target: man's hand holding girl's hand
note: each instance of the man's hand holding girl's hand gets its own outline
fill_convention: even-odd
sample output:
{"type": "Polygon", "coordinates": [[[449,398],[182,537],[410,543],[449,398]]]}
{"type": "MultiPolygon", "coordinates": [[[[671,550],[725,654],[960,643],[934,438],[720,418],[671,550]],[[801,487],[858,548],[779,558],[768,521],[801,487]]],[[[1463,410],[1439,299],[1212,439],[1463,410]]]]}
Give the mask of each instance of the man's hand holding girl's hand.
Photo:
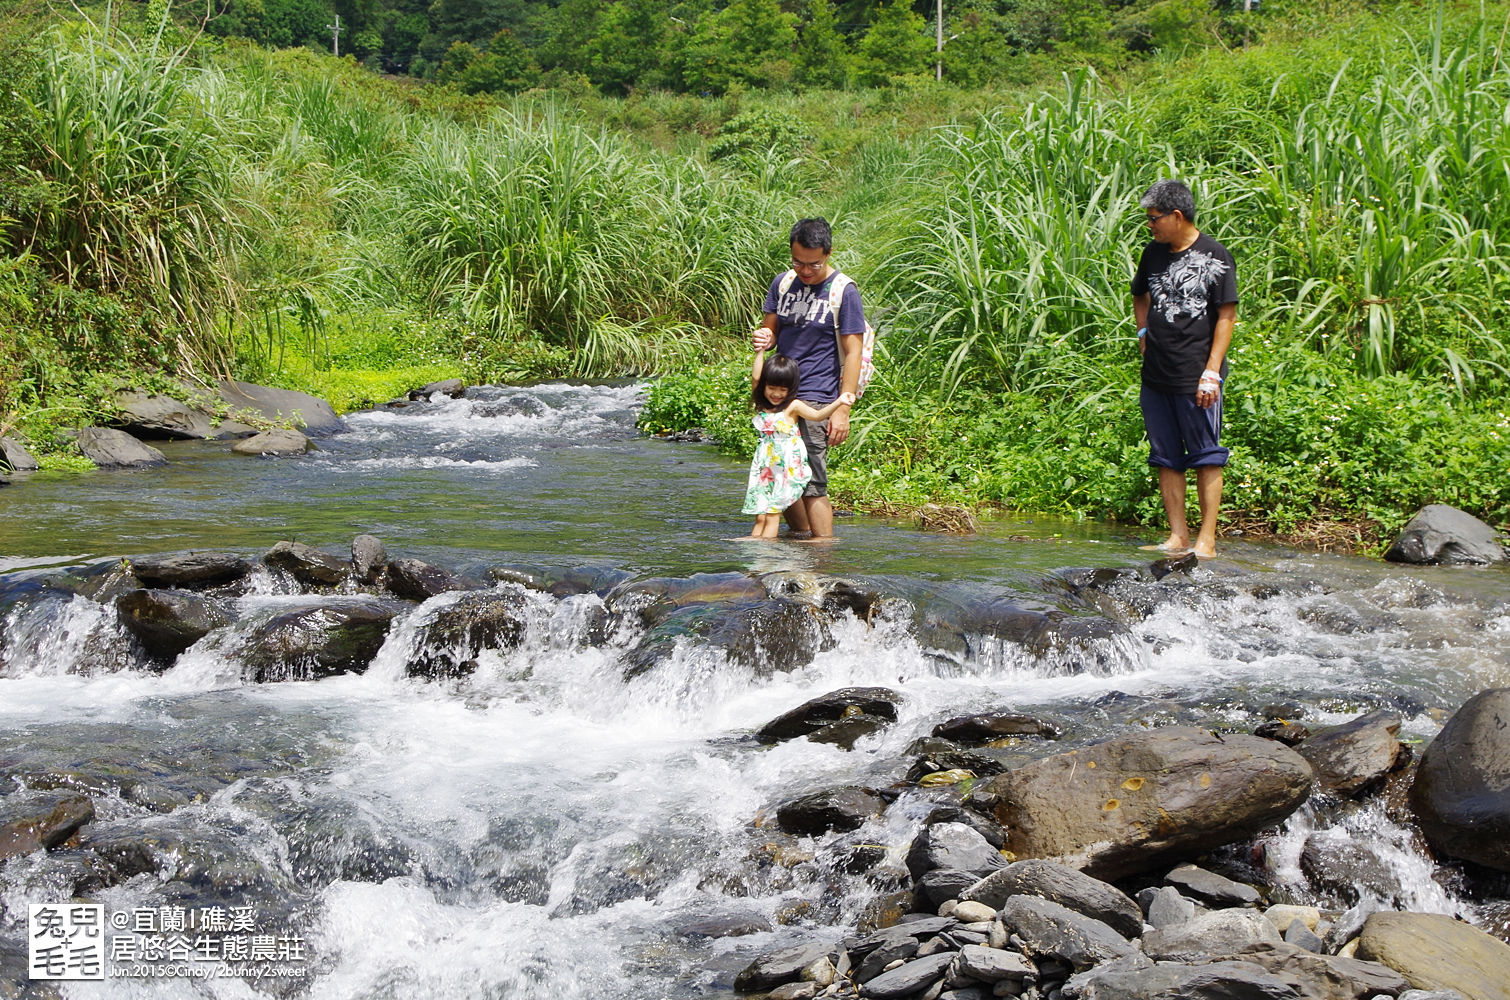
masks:
{"type": "Polygon", "coordinates": [[[842,392],[839,397],[839,402],[848,405],[853,405],[856,401],[857,398],[855,394],[850,392],[842,392]]]}
{"type": "Polygon", "coordinates": [[[771,330],[764,326],[758,326],[752,329],[751,338],[753,350],[769,350],[775,347],[775,337],[771,330]]]}

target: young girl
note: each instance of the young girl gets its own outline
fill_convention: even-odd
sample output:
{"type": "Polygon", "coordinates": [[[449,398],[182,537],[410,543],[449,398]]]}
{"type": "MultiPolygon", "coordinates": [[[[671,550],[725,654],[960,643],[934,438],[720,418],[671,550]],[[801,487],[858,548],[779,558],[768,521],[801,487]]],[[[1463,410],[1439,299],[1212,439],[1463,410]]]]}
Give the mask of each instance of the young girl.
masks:
{"type": "Polygon", "coordinates": [[[818,409],[795,398],[800,384],[797,363],[782,355],[775,355],[766,363],[763,351],[756,351],[752,370],[752,395],[757,412],[752,419],[760,438],[752,460],[743,513],[758,515],[750,538],[777,539],[782,512],[800,497],[812,476],[805,445],[798,429],[797,417],[816,422],[827,419],[839,405],[854,402],[854,394],[844,392],[840,398],[818,409]]]}

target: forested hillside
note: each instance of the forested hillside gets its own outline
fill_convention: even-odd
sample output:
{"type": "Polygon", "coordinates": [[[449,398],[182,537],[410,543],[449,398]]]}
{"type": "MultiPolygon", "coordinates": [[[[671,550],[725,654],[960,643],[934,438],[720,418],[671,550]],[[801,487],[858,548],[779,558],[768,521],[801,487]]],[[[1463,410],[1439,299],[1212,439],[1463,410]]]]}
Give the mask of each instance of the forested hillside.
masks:
{"type": "MultiPolygon", "coordinates": [[[[866,8],[834,10],[833,79],[800,78],[814,8],[770,7],[792,31],[779,58],[710,59],[703,68],[781,66],[775,76],[689,83],[684,50],[644,48],[601,19],[630,16],[622,3],[598,3],[568,19],[590,49],[656,59],[615,83],[547,45],[566,8],[511,11],[540,85],[510,95],[412,76],[422,47],[493,39],[501,7],[411,9],[415,57],[401,67],[357,50],[337,59],[289,35],[282,50],[224,34],[253,7],[172,8],[160,0],[56,11],[26,2],[5,10],[0,55],[0,434],[22,434],[53,468],[71,464],[68,428],[108,418],[119,385],[174,386],[223,374],[313,391],[352,409],[451,374],[477,381],[660,374],[642,420],[647,431],[702,425],[733,453],[747,448],[747,332],[770,276],[785,266],[790,221],[819,213],[835,222],[837,264],[855,277],[883,333],[879,375],[860,407],[832,483],[858,510],[909,510],[927,502],[1157,521],[1160,507],[1142,444],[1128,280],[1145,234],[1137,198],[1160,175],[1185,178],[1199,197],[1201,224],[1237,256],[1241,299],[1227,414],[1229,526],[1368,547],[1425,501],[1453,502],[1499,525],[1510,521],[1510,215],[1510,71],[1503,56],[1509,6],[1327,3],[1242,13],[1203,3],[1079,7],[1043,0],[1039,35],[1018,37],[1028,5],[993,6],[977,24],[1018,68],[974,81],[948,69],[950,48],[969,36],[952,20],[942,83],[926,70],[864,78],[865,45],[890,14],[866,8]],[[1166,36],[1127,26],[1165,15],[1166,36]]],[[[312,7],[383,40],[403,10],[312,7]]],[[[673,21],[660,38],[736,16],[739,1],[673,21]]],[[[932,27],[912,10],[896,37],[925,54],[932,27]]],[[[728,29],[728,45],[768,35],[728,29]]]]}

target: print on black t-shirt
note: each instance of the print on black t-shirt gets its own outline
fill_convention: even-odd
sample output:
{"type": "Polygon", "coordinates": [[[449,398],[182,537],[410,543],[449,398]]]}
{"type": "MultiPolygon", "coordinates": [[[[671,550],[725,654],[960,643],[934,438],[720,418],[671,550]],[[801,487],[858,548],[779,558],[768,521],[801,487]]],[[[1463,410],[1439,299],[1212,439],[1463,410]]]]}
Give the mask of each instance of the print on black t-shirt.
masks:
{"type": "Polygon", "coordinates": [[[1209,355],[1220,306],[1237,301],[1236,267],[1230,252],[1215,240],[1201,233],[1188,249],[1174,254],[1167,244],[1152,242],[1145,248],[1132,284],[1133,295],[1147,294],[1150,299],[1142,379],[1144,385],[1165,393],[1194,393],[1209,355]]]}

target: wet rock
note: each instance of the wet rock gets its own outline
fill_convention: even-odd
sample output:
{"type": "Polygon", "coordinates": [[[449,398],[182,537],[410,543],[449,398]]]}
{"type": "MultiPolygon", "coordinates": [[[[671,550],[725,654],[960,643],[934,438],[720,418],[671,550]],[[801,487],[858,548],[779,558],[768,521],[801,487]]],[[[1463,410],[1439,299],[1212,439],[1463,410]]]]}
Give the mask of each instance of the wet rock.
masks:
{"type": "Polygon", "coordinates": [[[895,721],[901,697],[889,689],[877,687],[856,687],[837,690],[810,700],[769,722],[756,731],[756,738],[763,743],[770,744],[815,733],[839,721],[858,715],[864,715],[891,721],[895,721]]]}
{"type": "Polygon", "coordinates": [[[652,627],[626,656],[626,679],[639,676],[673,654],[679,645],[692,641],[705,648],[720,649],[731,663],[751,670],[763,677],[804,666],[833,640],[813,605],[785,599],[770,600],[724,604],[698,603],[676,609],[652,627]]]}
{"type": "Polygon", "coordinates": [[[857,829],[870,819],[881,814],[886,806],[885,799],[874,790],[858,786],[845,786],[837,788],[820,790],[785,802],[778,806],[776,812],[778,824],[787,833],[817,835],[832,830],[848,831],[857,829]]]}
{"type": "Polygon", "coordinates": [[[27,471],[34,471],[39,468],[39,464],[22,443],[12,437],[0,437],[0,464],[12,471],[20,472],[27,471]]]}
{"type": "Polygon", "coordinates": [[[1005,598],[976,603],[967,608],[960,618],[959,625],[971,654],[989,660],[1000,656],[999,643],[1004,642],[1019,646],[1037,659],[1050,661],[1047,665],[1053,674],[1104,673],[1121,663],[1114,648],[1117,644],[1131,642],[1131,631],[1124,624],[1095,616],[1073,616],[1061,611],[1041,611],[1025,607],[1005,598]]]}
{"type": "Polygon", "coordinates": [[[145,557],[131,561],[131,570],[134,576],[149,588],[176,588],[203,589],[241,580],[251,571],[252,563],[233,552],[191,552],[145,557]]]}
{"type": "Polygon", "coordinates": [[[908,962],[863,984],[860,989],[860,996],[877,1000],[900,1000],[914,996],[942,978],[947,972],[955,956],[947,952],[908,962]]]}
{"type": "Polygon", "coordinates": [[[81,453],[99,468],[129,468],[158,466],[166,464],[167,460],[160,450],[144,444],[125,432],[117,429],[100,427],[89,427],[81,430],[75,441],[81,453]]]}
{"type": "Polygon", "coordinates": [[[400,558],[389,561],[387,565],[387,587],[395,596],[409,600],[422,601],[446,592],[474,589],[471,584],[449,571],[413,558],[400,558]]]}
{"type": "Polygon", "coordinates": [[[216,437],[216,432],[209,414],[182,401],[165,395],[129,390],[115,393],[114,400],[117,410],[116,422],[124,429],[140,437],[161,439],[206,440],[216,437]]]}
{"type": "Polygon", "coordinates": [[[1254,728],[1254,735],[1275,740],[1287,746],[1294,747],[1306,740],[1312,735],[1310,730],[1302,724],[1284,719],[1277,719],[1267,721],[1254,728]]]}
{"type": "Polygon", "coordinates": [[[726,938],[768,932],[773,929],[770,920],[758,913],[722,913],[677,920],[672,926],[678,935],[689,938],[726,938]]]}
{"type": "Polygon", "coordinates": [[[1410,791],[1410,803],[1430,844],[1439,852],[1501,871],[1510,871],[1510,687],[1483,691],[1469,699],[1448,721],[1423,754],[1410,791]]]}
{"type": "Polygon", "coordinates": [[[6,819],[0,826],[0,861],[45,849],[50,850],[65,842],[94,818],[94,806],[87,796],[76,794],[33,794],[7,797],[4,810],[0,814],[6,819]]]}
{"type": "Polygon", "coordinates": [[[353,578],[359,583],[366,584],[375,583],[381,574],[387,559],[385,547],[379,539],[369,534],[361,534],[354,537],[351,546],[351,570],[353,578]]]}
{"type": "Polygon", "coordinates": [[[1225,877],[1193,865],[1180,865],[1166,874],[1164,884],[1176,888],[1182,895],[1215,908],[1254,906],[1262,901],[1260,893],[1251,886],[1225,877]]]}
{"type": "Polygon", "coordinates": [[[826,615],[835,616],[847,612],[864,621],[870,622],[884,599],[880,592],[870,589],[864,589],[849,581],[838,579],[830,579],[822,582],[819,606],[826,615]]]}
{"type": "Polygon", "coordinates": [[[1032,959],[1050,958],[1062,961],[1077,971],[1134,954],[1138,951],[1129,941],[1103,922],[1087,917],[1057,903],[1034,896],[1016,896],[1007,900],[1000,912],[1000,920],[1007,930],[1021,941],[1023,951],[1032,959]]]}
{"type": "Polygon", "coordinates": [[[934,869],[951,869],[972,872],[981,877],[1009,864],[999,851],[979,832],[970,826],[955,822],[939,822],[925,827],[915,838],[906,856],[906,863],[915,880],[934,869]]]}
{"type": "Polygon", "coordinates": [[[917,758],[906,774],[905,781],[917,783],[927,776],[944,772],[963,771],[974,777],[987,777],[1005,772],[1009,768],[994,757],[968,750],[951,749],[917,758]]]}
{"type": "Polygon", "coordinates": [[[626,582],[614,587],[607,596],[606,603],[614,612],[638,614],[646,625],[654,626],[677,610],[697,605],[714,604],[726,605],[762,601],[769,596],[764,584],[744,573],[724,573],[720,574],[696,574],[686,578],[655,578],[626,582]]]}
{"type": "Polygon", "coordinates": [[[838,746],[846,750],[852,750],[859,739],[881,732],[890,726],[893,720],[878,716],[861,714],[833,723],[808,735],[807,739],[812,742],[838,746]]]}
{"type": "Polygon", "coordinates": [[[1401,973],[1413,988],[1431,990],[1456,990],[1471,1000],[1488,1000],[1505,996],[1505,985],[1510,982],[1510,945],[1472,926],[1444,915],[1385,911],[1371,914],[1364,924],[1358,941],[1357,958],[1381,963],[1401,973]]]}
{"type": "Polygon", "coordinates": [[[1149,567],[1150,573],[1156,581],[1175,573],[1189,574],[1199,566],[1199,558],[1191,551],[1190,553],[1166,557],[1155,561],[1149,567]]]}
{"type": "Polygon", "coordinates": [[[522,591],[513,589],[468,592],[440,608],[417,630],[419,638],[406,667],[410,675],[437,678],[468,673],[477,656],[488,650],[508,650],[518,646],[527,632],[527,607],[522,591]]]}
{"type": "Polygon", "coordinates": [[[1008,831],[1007,848],[1020,858],[1049,858],[1109,881],[1176,861],[1251,835],[1285,818],[1305,801],[1312,783],[1311,767],[1297,753],[1272,741],[1242,734],[1221,737],[1194,728],[1173,726],[1041,759],[995,778],[971,791],[971,803],[989,811],[1008,831]]]}
{"type": "Polygon", "coordinates": [[[276,543],[262,558],[268,566],[286,571],[302,584],[317,586],[333,586],[345,580],[349,572],[349,563],[312,546],[298,542],[284,540],[276,543]]]}
{"type": "Polygon", "coordinates": [[[1424,507],[1413,516],[1383,556],[1387,561],[1422,564],[1488,564],[1504,562],[1507,556],[1499,535],[1491,526],[1460,509],[1445,504],[1432,504],[1424,507]]]}
{"type": "Polygon", "coordinates": [[[999,910],[1011,896],[1024,895],[1046,899],[1108,925],[1125,937],[1136,938],[1142,934],[1142,914],[1137,904],[1119,889],[1074,869],[1047,861],[1033,859],[1016,862],[987,876],[968,889],[960,898],[964,900],[978,901],[999,910]]]}
{"type": "Polygon", "coordinates": [[[770,989],[799,979],[804,969],[821,959],[829,957],[832,947],[822,943],[813,943],[779,949],[762,955],[740,972],[735,981],[735,989],[741,992],[752,992],[770,989]]]}
{"type": "Polygon", "coordinates": [[[1293,986],[1254,963],[1243,961],[1225,961],[1193,966],[1173,963],[1141,966],[1134,960],[1110,964],[1073,977],[1063,987],[1061,1000],[1216,1000],[1302,1000],[1293,986]]]}
{"type": "Polygon", "coordinates": [[[337,598],[322,602],[284,607],[252,625],[240,639],[239,657],[244,678],[257,683],[294,680],[312,680],[343,673],[364,671],[383,644],[391,620],[408,606],[397,602],[355,598],[337,598]]]}
{"type": "Polygon", "coordinates": [[[344,424],[327,401],[301,392],[266,387],[238,381],[222,380],[219,385],[219,396],[231,409],[251,411],[274,423],[290,423],[316,436],[332,433],[341,429],[344,424]]]}
{"type": "Polygon", "coordinates": [[[1376,711],[1318,733],[1297,746],[1296,750],[1311,764],[1322,787],[1342,797],[1358,797],[1379,786],[1388,774],[1405,766],[1410,761],[1410,751],[1397,739],[1402,724],[1399,715],[1389,711],[1376,711]]]}
{"type": "Polygon", "coordinates": [[[258,433],[239,441],[232,446],[231,451],[239,455],[262,456],[301,455],[317,449],[309,437],[298,431],[286,429],[274,429],[258,433]]]}
{"type": "Polygon", "coordinates": [[[1248,946],[1259,942],[1282,943],[1281,935],[1262,913],[1244,908],[1219,910],[1199,915],[1187,922],[1149,931],[1143,938],[1143,952],[1155,961],[1196,962],[1206,957],[1236,954],[1248,946]]]}
{"type": "Polygon", "coordinates": [[[190,592],[174,590],[139,589],[122,595],[116,599],[115,605],[123,626],[136,637],[148,654],[161,661],[170,662],[196,642],[217,628],[223,627],[233,619],[229,609],[220,601],[190,592]]]}
{"type": "Polygon", "coordinates": [[[1061,735],[1060,729],[1052,723],[1025,715],[1010,713],[988,713],[975,715],[956,717],[934,727],[932,735],[970,746],[977,746],[1005,738],[1025,736],[1053,740],[1061,735]]]}
{"type": "Polygon", "coordinates": [[[1404,893],[1394,866],[1379,857],[1368,843],[1355,841],[1333,830],[1315,832],[1307,838],[1299,859],[1301,871],[1318,891],[1346,906],[1351,906],[1366,896],[1390,902],[1403,902],[1404,893]]]}
{"type": "Polygon", "coordinates": [[[453,378],[430,383],[408,393],[408,399],[412,401],[427,400],[438,394],[454,399],[464,397],[466,389],[465,383],[460,378],[453,378]]]}

